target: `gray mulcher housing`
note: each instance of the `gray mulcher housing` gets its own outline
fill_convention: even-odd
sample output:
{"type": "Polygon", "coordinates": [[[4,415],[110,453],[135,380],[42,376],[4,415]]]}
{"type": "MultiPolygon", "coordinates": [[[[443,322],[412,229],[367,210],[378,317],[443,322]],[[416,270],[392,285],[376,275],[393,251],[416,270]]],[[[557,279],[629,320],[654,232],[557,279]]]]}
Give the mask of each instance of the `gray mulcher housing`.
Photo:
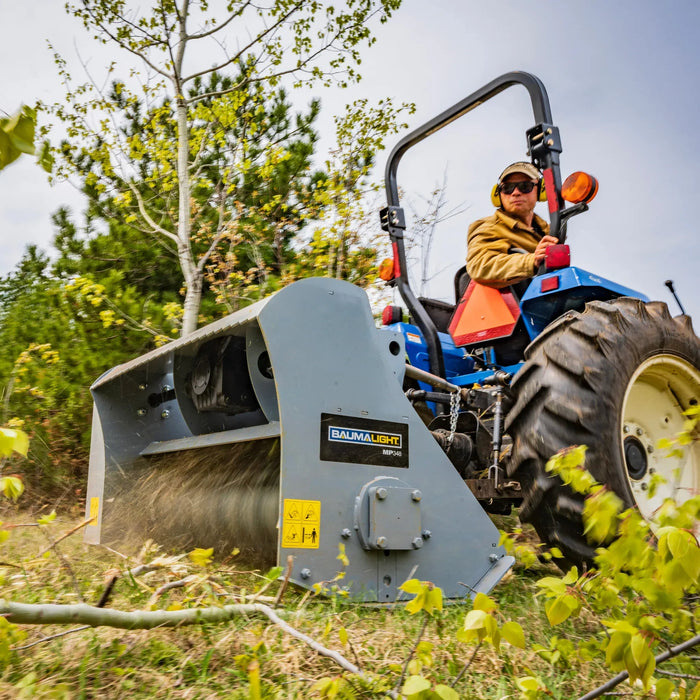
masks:
{"type": "MultiPolygon", "coordinates": [[[[86,512],[97,520],[86,529],[87,542],[115,541],[127,526],[129,499],[154,520],[169,520],[178,531],[198,529],[188,518],[221,518],[235,534],[238,519],[246,518],[245,532],[270,529],[273,541],[263,555],[283,566],[291,554],[294,558],[291,580],[304,587],[333,579],[342,566],[337,559],[341,543],[349,560],[344,579],[337,582],[354,600],[394,602],[400,584],[411,576],[436,583],[448,598],[459,598],[490,590],[514,563],[498,545],[499,533],[406,398],[402,389],[405,361],[403,336],[376,329],[365,292],[349,283],[314,277],[294,284],[264,300],[106,373],[92,387],[95,405],[86,512]],[[177,466],[184,456],[212,449],[235,452],[243,444],[256,444],[276,461],[272,468],[276,508],[266,508],[267,496],[252,508],[238,509],[236,498],[222,498],[229,484],[255,498],[255,487],[242,488],[234,472],[252,468],[233,458],[226,474],[193,509],[188,488],[177,466]],[[183,489],[164,513],[162,503],[148,502],[151,464],[166,477],[172,490],[183,489]],[[279,438],[279,450],[268,447],[279,438]],[[221,504],[231,504],[222,517],[221,504]]],[[[206,471],[207,460],[200,459],[198,470],[206,471]]],[[[199,547],[214,544],[192,540],[199,547]]]]}

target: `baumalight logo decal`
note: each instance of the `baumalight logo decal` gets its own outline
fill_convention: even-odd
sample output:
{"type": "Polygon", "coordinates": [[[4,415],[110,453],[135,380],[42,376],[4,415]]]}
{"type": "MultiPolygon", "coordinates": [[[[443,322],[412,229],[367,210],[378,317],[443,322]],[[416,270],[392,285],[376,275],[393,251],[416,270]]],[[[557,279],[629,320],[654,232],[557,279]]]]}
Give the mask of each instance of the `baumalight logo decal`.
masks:
{"type": "Polygon", "coordinates": [[[328,431],[328,439],[331,441],[352,444],[372,446],[386,446],[400,449],[402,446],[402,435],[369,430],[355,429],[339,426],[329,426],[328,431]]]}
{"type": "Polygon", "coordinates": [[[322,413],[320,425],[320,443],[319,458],[324,461],[387,467],[408,468],[409,442],[409,428],[408,424],[363,417],[322,413]]]}

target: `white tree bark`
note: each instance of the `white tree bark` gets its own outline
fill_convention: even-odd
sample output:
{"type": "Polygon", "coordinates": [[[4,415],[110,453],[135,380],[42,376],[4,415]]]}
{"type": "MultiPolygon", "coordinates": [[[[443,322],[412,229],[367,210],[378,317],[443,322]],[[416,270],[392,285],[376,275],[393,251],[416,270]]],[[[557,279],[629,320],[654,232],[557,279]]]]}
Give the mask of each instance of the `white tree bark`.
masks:
{"type": "MultiPolygon", "coordinates": [[[[13,624],[79,624],[91,627],[106,626],[122,629],[149,629],[205,623],[222,623],[239,615],[259,613],[265,616],[288,634],[302,641],[321,655],[330,658],[345,670],[366,680],[372,680],[361,669],[336,651],[329,649],[287,623],[270,607],[261,603],[235,604],[219,607],[199,608],[170,611],[134,611],[130,612],[92,606],[84,604],[63,605],[51,604],[24,604],[0,599],[0,614],[13,624]]],[[[398,697],[390,693],[390,697],[398,697]]]]}

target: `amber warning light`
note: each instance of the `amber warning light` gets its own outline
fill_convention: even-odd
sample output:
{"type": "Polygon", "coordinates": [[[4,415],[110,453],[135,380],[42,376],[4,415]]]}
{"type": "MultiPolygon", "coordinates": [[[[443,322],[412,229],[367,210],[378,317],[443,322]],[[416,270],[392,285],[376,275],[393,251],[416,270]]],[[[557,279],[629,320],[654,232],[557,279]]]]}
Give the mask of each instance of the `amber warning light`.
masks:
{"type": "Polygon", "coordinates": [[[379,276],[382,280],[387,281],[391,281],[394,277],[394,261],[390,258],[386,258],[379,264],[379,276]]]}
{"type": "Polygon", "coordinates": [[[562,186],[561,193],[564,200],[571,203],[587,203],[593,200],[597,193],[598,189],[598,182],[596,178],[582,171],[578,171],[571,174],[564,182],[562,186]]]}

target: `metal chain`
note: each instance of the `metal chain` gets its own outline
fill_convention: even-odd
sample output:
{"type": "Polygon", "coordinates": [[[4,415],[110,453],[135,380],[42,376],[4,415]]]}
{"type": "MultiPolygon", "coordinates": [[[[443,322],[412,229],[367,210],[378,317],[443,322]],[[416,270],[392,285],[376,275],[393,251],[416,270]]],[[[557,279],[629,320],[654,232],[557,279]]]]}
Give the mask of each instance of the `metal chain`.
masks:
{"type": "Polygon", "coordinates": [[[447,439],[448,449],[452,444],[456,430],[460,403],[460,391],[455,391],[450,396],[450,432],[447,439]]]}

